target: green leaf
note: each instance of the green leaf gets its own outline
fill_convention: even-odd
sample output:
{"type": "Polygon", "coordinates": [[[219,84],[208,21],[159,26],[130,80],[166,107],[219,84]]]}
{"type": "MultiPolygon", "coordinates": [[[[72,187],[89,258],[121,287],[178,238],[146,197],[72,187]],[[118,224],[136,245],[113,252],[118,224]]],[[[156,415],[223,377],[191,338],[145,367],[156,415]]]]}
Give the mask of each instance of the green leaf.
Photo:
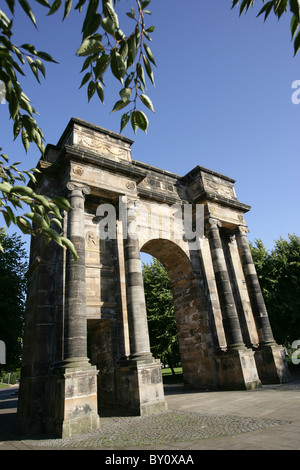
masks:
{"type": "Polygon", "coordinates": [[[15,224],[16,224],[17,220],[15,215],[12,210],[9,206],[6,206],[6,211],[11,221],[15,224]]]}
{"type": "Polygon", "coordinates": [[[154,77],[152,69],[150,64],[146,56],[143,53],[143,61],[145,66],[146,72],[151,81],[153,85],[155,85],[154,81],[154,77]]]}
{"type": "Polygon", "coordinates": [[[96,83],[96,91],[98,95],[98,96],[103,104],[104,104],[104,91],[102,86],[98,80],[96,83]]]}
{"type": "Polygon", "coordinates": [[[59,62],[57,62],[52,58],[50,54],[47,53],[42,51],[38,51],[36,54],[38,57],[44,60],[50,62],[57,63],[59,62]]]}
{"type": "Polygon", "coordinates": [[[300,31],[299,31],[294,41],[294,57],[297,54],[300,48],[300,31]]]}
{"type": "Polygon", "coordinates": [[[86,56],[97,52],[99,53],[102,49],[103,51],[103,46],[100,40],[93,38],[89,37],[85,39],[84,40],[81,45],[78,49],[76,53],[77,56],[86,56]]]}
{"type": "Polygon", "coordinates": [[[96,13],[92,15],[89,21],[88,21],[83,29],[83,39],[84,39],[88,36],[89,36],[93,34],[97,31],[101,24],[101,15],[97,13],[96,13]]]}
{"type": "Polygon", "coordinates": [[[134,63],[136,56],[137,52],[136,37],[134,33],[133,35],[129,37],[128,42],[128,63],[127,61],[128,66],[132,65],[134,63]]]}
{"type": "Polygon", "coordinates": [[[115,25],[115,29],[118,28],[119,28],[119,23],[118,16],[113,8],[112,4],[111,4],[107,2],[105,5],[107,11],[111,20],[112,20],[115,25]]]}
{"type": "Polygon", "coordinates": [[[140,94],[139,97],[145,106],[149,108],[151,111],[155,112],[151,99],[146,95],[144,94],[140,94]]]}
{"type": "Polygon", "coordinates": [[[29,4],[28,4],[27,0],[19,0],[19,3],[27,15],[36,27],[36,20],[34,15],[29,4]]]}
{"type": "Polygon", "coordinates": [[[291,24],[290,27],[291,31],[291,35],[292,39],[293,39],[300,25],[300,24],[297,19],[295,15],[294,14],[291,20],[291,24]]]}
{"type": "Polygon", "coordinates": [[[16,93],[14,89],[11,89],[11,92],[9,98],[9,109],[10,115],[13,120],[15,120],[19,112],[20,105],[19,100],[16,93]]]}
{"type": "Polygon", "coordinates": [[[142,10],[146,8],[151,2],[151,0],[145,0],[141,2],[141,6],[142,10]]]}
{"type": "Polygon", "coordinates": [[[121,122],[120,131],[121,133],[124,128],[125,128],[128,123],[130,119],[130,117],[128,113],[124,113],[121,118],[121,122]]]}
{"type": "Polygon", "coordinates": [[[5,154],[1,154],[1,156],[7,163],[9,161],[9,157],[5,154]]]}
{"type": "Polygon", "coordinates": [[[94,68],[95,77],[97,78],[102,77],[105,72],[107,69],[110,63],[111,57],[110,55],[102,54],[100,58],[97,59],[96,65],[94,68]]]}
{"type": "Polygon", "coordinates": [[[65,0],[65,4],[63,20],[68,17],[70,11],[72,6],[72,0],[65,0]]]}
{"type": "Polygon", "coordinates": [[[147,44],[144,43],[144,48],[146,52],[146,54],[149,60],[156,66],[155,60],[152,52],[150,48],[147,44]]]}
{"type": "Polygon", "coordinates": [[[144,70],[141,64],[138,61],[136,68],[137,75],[138,77],[142,83],[144,87],[146,87],[145,78],[144,70]]]}
{"type": "Polygon", "coordinates": [[[47,16],[49,16],[53,14],[60,8],[61,4],[61,0],[55,0],[50,9],[50,11],[49,11],[47,16]]]}
{"type": "Polygon", "coordinates": [[[12,187],[9,183],[5,182],[1,182],[3,183],[0,183],[0,191],[2,191],[6,193],[9,193],[11,191],[12,187]]]}
{"type": "Polygon", "coordinates": [[[125,75],[126,71],[126,66],[124,61],[121,55],[114,49],[112,52],[111,61],[111,69],[114,76],[122,83],[123,83],[123,79],[125,75]]]}
{"type": "Polygon", "coordinates": [[[130,116],[130,120],[131,122],[132,128],[135,134],[136,134],[137,128],[138,127],[136,121],[136,111],[133,111],[130,116]]]}
{"type": "Polygon", "coordinates": [[[30,144],[30,143],[27,132],[22,129],[22,141],[25,151],[27,152],[29,148],[30,144]]]}
{"type": "Polygon", "coordinates": [[[88,86],[87,92],[88,96],[88,101],[90,101],[90,100],[94,94],[96,89],[96,83],[94,81],[90,81],[89,85],[88,86]]]}
{"type": "Polygon", "coordinates": [[[27,220],[22,217],[18,216],[20,217],[17,217],[17,225],[22,232],[22,233],[26,234],[30,234],[32,232],[32,228],[30,224],[27,220]]]}
{"type": "Polygon", "coordinates": [[[89,72],[87,72],[84,76],[80,85],[79,89],[86,83],[88,82],[91,76],[91,73],[89,72]]]}
{"type": "Polygon", "coordinates": [[[129,100],[131,95],[132,89],[130,88],[125,88],[127,87],[123,88],[119,93],[121,98],[121,100],[125,102],[129,100]]]}
{"type": "Polygon", "coordinates": [[[78,256],[75,248],[72,242],[68,239],[64,237],[60,237],[60,239],[62,243],[72,254],[75,262],[77,261],[79,257],[78,256]]]}
{"type": "Polygon", "coordinates": [[[299,23],[300,21],[300,0],[290,0],[290,9],[293,14],[294,15],[295,15],[299,23]]]}
{"type": "Polygon", "coordinates": [[[29,218],[34,223],[40,227],[43,228],[48,228],[48,225],[45,219],[42,215],[38,214],[35,212],[27,212],[29,213],[25,213],[24,216],[25,217],[29,218]]]}
{"type": "Polygon", "coordinates": [[[59,196],[57,196],[52,199],[52,202],[62,209],[67,211],[72,210],[72,207],[69,202],[66,198],[59,196]]]}
{"type": "Polygon", "coordinates": [[[126,13],[126,15],[130,18],[134,19],[135,21],[136,17],[135,11],[133,7],[131,7],[131,11],[126,13]]]}
{"type": "Polygon", "coordinates": [[[45,226],[41,227],[43,234],[45,234],[51,238],[51,240],[53,240],[60,246],[62,246],[62,242],[61,238],[55,230],[49,227],[43,227],[45,226]]]}
{"type": "Polygon", "coordinates": [[[148,127],[149,122],[147,116],[141,111],[136,111],[136,115],[135,117],[137,126],[143,131],[146,132],[148,127]]]}
{"type": "Polygon", "coordinates": [[[32,197],[35,196],[35,193],[32,188],[31,188],[27,186],[15,186],[11,189],[11,193],[16,193],[21,195],[30,196],[32,197]]]}
{"type": "Polygon", "coordinates": [[[119,101],[117,101],[114,106],[111,112],[112,113],[116,111],[120,110],[127,106],[130,102],[129,100],[125,101],[121,100],[119,101]]]}
{"type": "Polygon", "coordinates": [[[33,197],[34,201],[36,202],[36,201],[43,205],[45,207],[51,210],[50,199],[45,196],[41,195],[39,195],[35,194],[33,197]]]}
{"type": "Polygon", "coordinates": [[[107,17],[108,18],[103,18],[101,22],[101,25],[106,32],[113,36],[115,32],[116,28],[116,25],[112,19],[107,17]]]}

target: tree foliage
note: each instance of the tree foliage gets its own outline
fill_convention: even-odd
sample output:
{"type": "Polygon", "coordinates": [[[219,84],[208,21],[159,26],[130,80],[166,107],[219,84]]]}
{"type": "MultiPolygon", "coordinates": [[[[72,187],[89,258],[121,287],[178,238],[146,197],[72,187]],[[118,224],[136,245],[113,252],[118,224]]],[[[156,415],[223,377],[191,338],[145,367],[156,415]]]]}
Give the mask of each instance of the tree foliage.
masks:
{"type": "MultiPolygon", "coordinates": [[[[26,0],[5,0],[11,15],[14,15],[17,2],[36,28],[37,22],[31,5],[36,2],[43,6],[49,16],[63,9],[63,21],[67,18],[72,8],[80,12],[85,8],[83,20],[81,44],[76,53],[78,57],[85,59],[81,71],[84,75],[80,87],[86,85],[88,101],[95,95],[104,103],[104,76],[109,68],[113,75],[121,84],[120,95],[111,112],[132,108],[121,115],[121,132],[130,121],[134,132],[139,128],[146,132],[149,121],[144,111],[138,108],[139,103],[154,112],[154,108],[150,99],[145,93],[147,76],[154,85],[153,67],[155,60],[149,44],[155,26],[146,27],[145,17],[151,14],[148,8],[150,0],[135,0],[127,15],[133,22],[133,31],[128,36],[122,31],[116,9],[116,0],[80,0],[75,4],[70,0],[55,0],[50,3],[46,0],[32,0],[31,4],[26,0]]],[[[45,77],[45,62],[57,62],[48,52],[40,51],[35,45],[24,42],[21,46],[13,43],[13,20],[0,9],[0,83],[5,86],[0,95],[4,95],[8,104],[9,116],[12,122],[14,139],[20,136],[26,153],[31,143],[35,144],[43,157],[45,149],[43,133],[36,120],[37,113],[30,100],[23,90],[20,80],[25,74],[25,66],[29,65],[35,79],[40,82],[41,76],[45,77]]],[[[61,226],[61,210],[71,210],[67,200],[60,197],[52,199],[35,193],[25,180],[36,182],[35,170],[22,172],[18,169],[19,161],[9,165],[8,155],[2,153],[0,159],[0,210],[8,227],[12,223],[17,225],[23,233],[34,235],[41,232],[47,240],[53,240],[60,245],[71,250],[76,261],[77,255],[73,244],[59,233],[61,226]]]]}
{"type": "Polygon", "coordinates": [[[23,327],[25,304],[25,291],[26,285],[25,272],[27,268],[26,250],[20,236],[14,235],[8,236],[3,228],[0,231],[0,241],[5,251],[0,254],[0,340],[4,341],[6,348],[6,365],[1,367],[4,369],[12,370],[20,366],[20,362],[22,346],[23,327]]]}
{"type": "MultiPolygon", "coordinates": [[[[122,111],[120,122],[120,132],[130,123],[135,133],[138,129],[147,132],[149,121],[145,111],[154,111],[154,107],[146,91],[146,80],[155,85],[153,69],[156,64],[150,45],[155,26],[145,24],[151,13],[149,9],[150,0],[130,0],[126,17],[133,22],[129,33],[125,34],[124,29],[125,19],[117,13],[119,0],[26,0],[5,0],[9,13],[9,17],[0,9],[0,101],[3,94],[3,85],[15,139],[20,138],[27,153],[31,143],[35,144],[43,157],[45,149],[43,133],[36,120],[37,111],[23,89],[21,80],[25,73],[25,67],[29,67],[34,77],[39,83],[46,71],[45,63],[57,61],[48,53],[25,41],[20,45],[14,44],[13,38],[15,6],[19,5],[34,27],[38,27],[34,11],[33,4],[42,5],[47,15],[51,16],[60,11],[64,21],[73,9],[83,14],[81,43],[75,54],[83,61],[81,72],[83,76],[79,87],[86,87],[88,101],[95,96],[103,103],[105,96],[105,78],[109,69],[120,85],[119,94],[111,112],[122,111]]],[[[3,215],[7,225],[14,223],[25,233],[35,234],[40,232],[48,240],[52,240],[70,249],[77,260],[77,255],[73,245],[60,234],[61,210],[70,210],[67,201],[61,198],[52,200],[36,194],[26,182],[28,179],[34,183],[36,176],[33,170],[26,172],[19,171],[17,162],[11,164],[6,154],[2,153],[0,157],[0,211],[3,215]]],[[[272,11],[278,19],[289,10],[292,14],[291,31],[295,55],[300,47],[300,0],[274,0],[266,2],[262,0],[263,5],[258,14],[267,19],[272,11]]],[[[250,6],[254,6],[256,0],[232,0],[232,7],[239,7],[240,14],[249,10],[250,6]]]]}
{"type": "Polygon", "coordinates": [[[170,281],[166,269],[157,259],[153,258],[152,263],[143,265],[143,275],[146,303],[151,349],[154,357],[158,358],[164,363],[168,363],[172,369],[180,360],[179,346],[178,342],[176,321],[174,312],[173,297],[170,288],[170,281]]]}
{"type": "MultiPolygon", "coordinates": [[[[289,9],[292,14],[291,22],[290,27],[292,40],[294,40],[294,56],[298,53],[300,46],[300,0],[274,0],[268,1],[262,0],[263,5],[259,12],[257,16],[263,15],[265,21],[269,16],[272,11],[279,20],[289,9]]],[[[239,11],[240,15],[244,12],[248,11],[250,7],[254,6],[257,1],[255,0],[237,0],[232,0],[232,8],[239,5],[239,11]]]]}
{"type": "Polygon", "coordinates": [[[251,245],[251,249],[253,258],[259,278],[273,331],[276,341],[287,346],[295,340],[300,339],[300,237],[294,235],[290,235],[286,241],[282,238],[275,242],[275,247],[269,253],[265,248],[261,240],[257,240],[251,245]]]}

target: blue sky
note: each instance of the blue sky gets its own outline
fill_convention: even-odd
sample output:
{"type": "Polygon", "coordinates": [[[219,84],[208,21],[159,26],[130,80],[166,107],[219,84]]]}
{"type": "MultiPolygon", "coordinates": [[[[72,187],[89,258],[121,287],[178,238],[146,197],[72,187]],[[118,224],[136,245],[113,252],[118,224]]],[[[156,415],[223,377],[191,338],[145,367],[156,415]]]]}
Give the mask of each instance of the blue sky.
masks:
{"type": "MultiPolygon", "coordinates": [[[[148,26],[155,25],[151,46],[157,65],[154,69],[156,88],[148,82],[147,92],[152,100],[156,113],[144,109],[150,121],[147,136],[139,130],[136,136],[128,125],[122,133],[135,141],[132,147],[133,158],[181,175],[200,165],[234,178],[238,200],[253,207],[246,217],[250,231],[249,240],[260,238],[269,250],[274,246],[274,241],[291,233],[300,234],[299,204],[300,200],[299,165],[300,105],[292,104],[292,83],[300,78],[300,55],[294,59],[289,27],[290,14],[278,21],[270,17],[266,23],[256,16],[260,3],[246,15],[238,16],[238,9],[231,10],[231,0],[152,0],[150,7],[152,15],[148,17],[148,26]]],[[[38,122],[43,130],[48,143],[56,143],[71,117],[78,117],[119,133],[121,112],[109,113],[118,99],[119,83],[114,77],[107,77],[105,103],[104,107],[95,95],[88,104],[86,88],[78,89],[83,76],[80,72],[83,60],[74,56],[80,44],[83,15],[73,11],[67,20],[62,22],[62,11],[51,17],[45,17],[45,10],[32,2],[38,25],[38,32],[24,14],[17,9],[14,25],[14,44],[31,43],[39,50],[48,51],[60,64],[47,64],[46,80],[42,78],[40,86],[29,72],[22,82],[26,93],[39,113],[38,122]]],[[[8,121],[7,104],[0,105],[0,141],[4,151],[15,161],[22,161],[24,170],[35,166],[40,155],[32,144],[26,157],[21,142],[13,142],[11,125],[8,121]]],[[[123,13],[136,3],[132,0],[121,0],[117,8],[121,21],[123,13]]]]}

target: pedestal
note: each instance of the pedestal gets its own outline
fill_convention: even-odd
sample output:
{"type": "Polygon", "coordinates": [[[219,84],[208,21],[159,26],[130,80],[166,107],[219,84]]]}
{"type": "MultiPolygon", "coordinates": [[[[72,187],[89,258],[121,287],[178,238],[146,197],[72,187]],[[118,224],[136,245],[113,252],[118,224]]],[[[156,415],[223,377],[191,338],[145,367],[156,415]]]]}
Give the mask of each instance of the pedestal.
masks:
{"type": "Polygon", "coordinates": [[[252,390],[261,387],[261,382],[258,374],[254,357],[254,353],[251,349],[243,348],[245,349],[229,350],[214,357],[216,360],[218,378],[219,384],[219,388],[225,390],[252,390]]]}
{"type": "Polygon", "coordinates": [[[85,432],[96,430],[100,427],[100,419],[98,414],[97,395],[97,376],[98,372],[94,366],[88,365],[80,365],[80,361],[76,361],[76,367],[64,366],[53,371],[53,375],[49,376],[50,386],[49,414],[46,424],[46,432],[52,435],[62,438],[70,437],[85,432]]]}
{"type": "Polygon", "coordinates": [[[285,354],[284,349],[282,346],[275,344],[270,345],[262,346],[255,351],[255,359],[259,375],[261,380],[263,384],[267,384],[286,383],[292,380],[285,358],[285,354]]]}
{"type": "Polygon", "coordinates": [[[116,389],[118,408],[118,412],[123,415],[128,415],[141,416],[161,412],[167,410],[167,405],[164,396],[161,367],[160,360],[151,360],[153,361],[133,360],[124,361],[118,368],[116,375],[116,389]]]}

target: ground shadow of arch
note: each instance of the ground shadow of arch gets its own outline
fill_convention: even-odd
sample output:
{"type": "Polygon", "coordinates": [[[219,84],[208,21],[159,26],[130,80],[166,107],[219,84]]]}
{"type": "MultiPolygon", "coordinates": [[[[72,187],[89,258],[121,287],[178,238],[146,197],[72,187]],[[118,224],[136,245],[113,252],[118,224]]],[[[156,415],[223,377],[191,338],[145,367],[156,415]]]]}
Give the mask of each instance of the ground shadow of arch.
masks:
{"type": "Polygon", "coordinates": [[[182,248],[175,243],[167,239],[154,239],[142,244],[141,251],[149,254],[155,257],[166,267],[170,280],[170,285],[173,295],[175,316],[178,330],[178,338],[183,371],[183,380],[185,389],[211,390],[217,388],[217,377],[214,359],[213,334],[211,330],[209,318],[209,306],[203,289],[199,284],[191,261],[182,248]]]}

